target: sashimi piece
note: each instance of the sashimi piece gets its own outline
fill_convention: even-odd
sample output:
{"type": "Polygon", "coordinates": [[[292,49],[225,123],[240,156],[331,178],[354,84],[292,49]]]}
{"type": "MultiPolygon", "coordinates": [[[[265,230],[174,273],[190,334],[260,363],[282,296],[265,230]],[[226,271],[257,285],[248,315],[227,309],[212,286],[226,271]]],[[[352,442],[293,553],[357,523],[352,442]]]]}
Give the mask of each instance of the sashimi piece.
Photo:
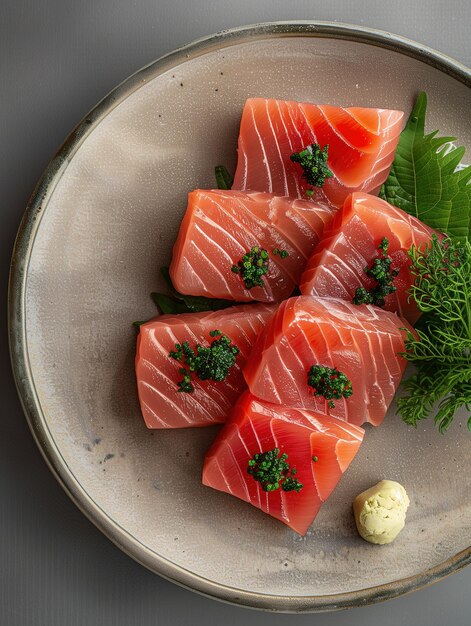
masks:
{"type": "Polygon", "coordinates": [[[384,237],[388,239],[388,254],[392,259],[391,270],[398,269],[399,273],[393,280],[396,291],[386,296],[383,308],[392,311],[405,318],[412,324],[419,318],[420,313],[413,299],[409,298],[408,291],[413,281],[410,271],[410,260],[407,254],[412,245],[420,246],[430,241],[435,231],[416,218],[374,196],[363,193],[354,193],[346,200],[342,209],[337,212],[333,220],[324,232],[324,236],[311,257],[301,278],[300,289],[303,294],[324,297],[334,297],[352,301],[358,287],[364,287],[370,291],[377,283],[364,272],[379,255],[378,247],[384,237]]]}
{"type": "Polygon", "coordinates": [[[224,422],[238,397],[247,387],[241,372],[257,338],[275,309],[274,305],[253,304],[233,307],[215,312],[186,313],[178,315],[162,315],[142,325],[137,339],[136,372],[138,392],[142,413],[147,427],[152,429],[203,426],[224,422]],[[226,379],[220,382],[201,380],[194,376],[192,382],[194,388],[192,392],[180,392],[177,383],[183,378],[179,370],[183,365],[169,355],[176,345],[188,341],[192,349],[198,344],[209,347],[212,338],[209,333],[218,329],[229,338],[240,351],[226,379]]]}
{"type": "Polygon", "coordinates": [[[305,200],[279,197],[272,194],[257,192],[249,193],[227,190],[196,190],[189,194],[188,205],[173,252],[170,273],[174,286],[180,293],[233,300],[242,302],[254,300],[265,302],[279,301],[289,296],[298,283],[307,261],[319,241],[326,224],[330,223],[333,216],[333,208],[305,200]],[[267,273],[261,278],[263,285],[247,289],[241,274],[233,273],[232,268],[254,247],[267,250],[269,256],[267,273]],[[283,251],[283,256],[272,252],[277,249],[283,251]]]}
{"type": "Polygon", "coordinates": [[[304,535],[316,516],[322,504],[330,495],[358,451],[364,435],[362,428],[310,411],[283,407],[263,402],[246,391],[237,403],[229,420],[220,432],[206,455],[203,470],[203,484],[213,488],[233,495],[251,504],[286,524],[299,534],[304,535]],[[248,472],[248,462],[255,454],[269,451],[279,448],[279,454],[288,453],[287,461],[296,472],[295,476],[303,486],[299,491],[285,491],[281,488],[267,492],[248,472]]]}
{"type": "Polygon", "coordinates": [[[284,301],[270,320],[253,349],[250,360],[244,368],[244,375],[251,393],[268,402],[276,404],[308,409],[333,416],[359,426],[366,421],[376,425],[381,423],[399,385],[407,361],[399,354],[405,351],[406,328],[413,332],[409,323],[395,314],[371,305],[355,305],[346,301],[330,298],[316,298],[309,296],[299,296],[284,301]],[[313,394],[314,390],[308,384],[308,371],[315,365],[336,369],[350,380],[353,392],[351,396],[335,399],[333,408],[324,396],[313,394]]]}
{"type": "Polygon", "coordinates": [[[347,108],[262,98],[251,98],[246,101],[242,116],[238,145],[238,161],[232,189],[255,190],[270,192],[280,195],[304,198],[309,186],[302,177],[302,168],[290,160],[291,154],[299,152],[315,142],[322,148],[328,144],[328,165],[334,176],[327,179],[321,188],[314,188],[314,199],[328,202],[334,206],[341,207],[346,197],[354,191],[377,193],[388,174],[400,134],[403,112],[393,110],[355,107],[347,108]]]}

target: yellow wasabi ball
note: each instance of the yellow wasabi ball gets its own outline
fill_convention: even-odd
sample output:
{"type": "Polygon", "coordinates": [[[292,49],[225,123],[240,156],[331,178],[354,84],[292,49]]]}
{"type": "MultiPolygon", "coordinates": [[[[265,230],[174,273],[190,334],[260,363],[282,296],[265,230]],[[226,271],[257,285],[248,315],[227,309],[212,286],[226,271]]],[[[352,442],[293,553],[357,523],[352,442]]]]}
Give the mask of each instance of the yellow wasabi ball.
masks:
{"type": "Polygon", "coordinates": [[[407,493],[403,486],[395,481],[382,480],[356,497],[353,503],[353,510],[358,531],[362,538],[369,542],[376,544],[386,544],[392,542],[403,528],[405,524],[406,513],[410,503],[407,493]]]}

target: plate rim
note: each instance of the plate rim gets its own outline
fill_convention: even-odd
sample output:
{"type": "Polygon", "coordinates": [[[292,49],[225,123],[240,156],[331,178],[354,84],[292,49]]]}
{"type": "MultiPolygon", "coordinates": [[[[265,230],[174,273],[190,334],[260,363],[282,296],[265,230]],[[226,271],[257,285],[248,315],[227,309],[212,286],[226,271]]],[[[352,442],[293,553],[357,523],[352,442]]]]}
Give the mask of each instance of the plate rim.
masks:
{"type": "Polygon", "coordinates": [[[307,37],[340,39],[382,47],[416,59],[441,71],[471,88],[471,71],[463,64],[427,46],[388,32],[349,24],[306,20],[261,23],[229,29],[199,39],[161,57],[137,71],[112,90],[77,124],[47,166],[32,194],[19,227],[11,259],[8,301],[8,330],[11,362],[16,386],[25,415],[34,438],[51,471],[67,494],[92,523],[120,549],[153,572],[188,589],[219,600],[252,608],[292,613],[318,612],[364,606],[402,595],[429,585],[471,564],[471,546],[436,566],[416,575],[368,588],[335,594],[304,596],[289,596],[265,594],[237,589],[205,578],[186,569],[153,552],[112,519],[87,493],[68,466],[51,434],[37,394],[29,362],[25,323],[25,298],[29,261],[45,206],[75,153],[85,139],[110,112],[143,84],[182,63],[216,49],[252,41],[284,37],[307,37]]]}

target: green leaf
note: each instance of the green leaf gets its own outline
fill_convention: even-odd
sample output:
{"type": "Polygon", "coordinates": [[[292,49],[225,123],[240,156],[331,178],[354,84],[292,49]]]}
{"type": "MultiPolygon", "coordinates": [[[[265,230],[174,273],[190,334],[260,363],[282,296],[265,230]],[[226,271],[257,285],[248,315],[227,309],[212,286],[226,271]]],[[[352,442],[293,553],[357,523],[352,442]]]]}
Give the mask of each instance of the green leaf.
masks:
{"type": "Polygon", "coordinates": [[[169,272],[169,268],[167,267],[161,267],[160,270],[162,276],[168,287],[173,291],[175,291],[173,285],[169,272]]]}
{"type": "Polygon", "coordinates": [[[233,182],[233,178],[228,171],[226,167],[222,165],[215,166],[215,176],[218,189],[226,190],[230,190],[232,186],[233,182]]]}
{"type": "Polygon", "coordinates": [[[461,147],[455,147],[446,153],[440,150],[455,137],[437,137],[438,130],[425,136],[425,124],[427,104],[427,95],[422,91],[418,97],[409,119],[400,137],[392,167],[388,178],[380,190],[380,197],[419,219],[430,226],[453,237],[469,237],[471,224],[471,165],[457,172],[456,168],[464,156],[465,150],[461,147]]]}
{"type": "Polygon", "coordinates": [[[210,311],[215,311],[231,307],[242,303],[221,299],[192,296],[183,295],[179,294],[180,297],[189,311],[193,312],[210,311]]]}
{"type": "Polygon", "coordinates": [[[184,303],[176,299],[161,293],[154,292],[151,293],[151,297],[155,304],[156,304],[163,314],[175,314],[188,312],[188,309],[184,303]]]}
{"type": "Polygon", "coordinates": [[[140,321],[135,321],[131,324],[138,329],[140,328],[140,326],[146,323],[150,320],[144,320],[140,321]]]}
{"type": "Polygon", "coordinates": [[[240,303],[228,300],[181,294],[175,290],[171,280],[168,267],[162,267],[160,271],[171,292],[170,295],[155,292],[151,293],[151,297],[162,313],[171,314],[176,314],[190,312],[214,311],[230,307],[240,303]]]}

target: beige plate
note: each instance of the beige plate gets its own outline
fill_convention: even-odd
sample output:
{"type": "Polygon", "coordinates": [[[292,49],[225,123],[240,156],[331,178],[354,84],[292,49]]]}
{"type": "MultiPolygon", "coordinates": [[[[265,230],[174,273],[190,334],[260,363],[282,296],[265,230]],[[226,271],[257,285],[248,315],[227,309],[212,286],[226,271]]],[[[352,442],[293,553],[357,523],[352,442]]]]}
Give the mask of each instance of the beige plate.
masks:
{"type": "Polygon", "coordinates": [[[471,560],[471,475],[469,471],[471,440],[459,418],[445,438],[436,433],[431,423],[410,431],[391,410],[382,428],[369,432],[360,453],[304,539],[250,506],[199,484],[203,454],[216,433],[214,429],[151,432],[145,429],[137,403],[133,367],[135,332],[130,322],[156,314],[148,294],[160,286],[158,267],[168,262],[189,189],[214,186],[213,166],[221,162],[234,169],[238,124],[245,99],[252,95],[339,104],[409,109],[418,90],[427,90],[430,100],[429,125],[471,146],[469,73],[460,64],[400,38],[350,26],[299,22],[255,26],[227,32],[200,41],[167,56],[135,74],[106,97],[72,133],[38,184],[21,226],[13,258],[10,299],[10,337],[14,372],[27,417],[40,448],[62,485],[87,516],[123,550],[155,572],[199,592],[243,605],[281,611],[313,611],[360,605],[395,596],[431,582],[463,566],[471,560]],[[394,544],[384,547],[369,546],[355,534],[350,505],[355,494],[383,477],[403,482],[412,499],[406,528],[394,544]]]}

